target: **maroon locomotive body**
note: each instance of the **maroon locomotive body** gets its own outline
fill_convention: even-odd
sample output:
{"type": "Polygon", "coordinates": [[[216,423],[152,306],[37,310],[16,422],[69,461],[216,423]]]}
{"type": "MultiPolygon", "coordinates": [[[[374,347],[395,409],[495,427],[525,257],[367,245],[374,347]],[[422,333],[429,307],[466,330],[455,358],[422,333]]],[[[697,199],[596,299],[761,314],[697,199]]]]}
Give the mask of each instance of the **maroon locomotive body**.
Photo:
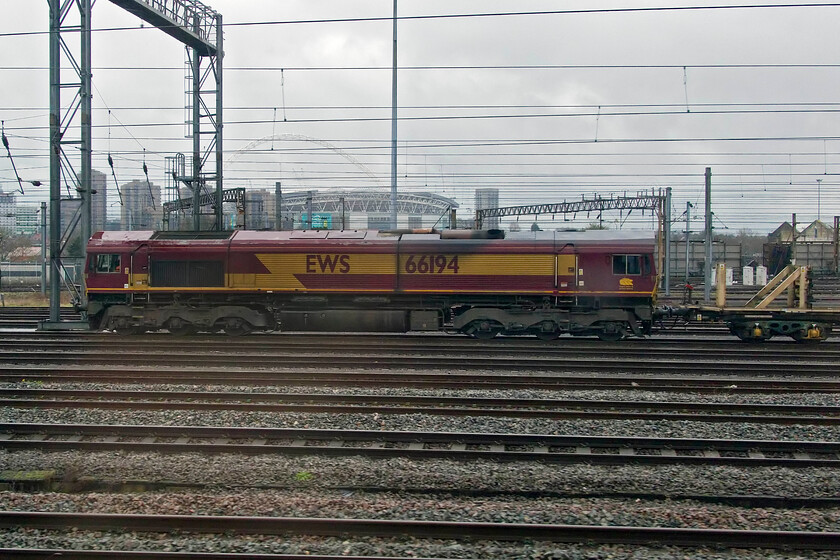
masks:
{"type": "Polygon", "coordinates": [[[98,232],[89,242],[85,277],[90,321],[94,327],[128,333],[162,329],[183,334],[199,331],[224,331],[232,335],[255,330],[409,331],[450,329],[479,337],[530,334],[549,340],[565,333],[613,339],[649,333],[657,282],[654,234],[601,231],[516,233],[457,231],[420,233],[364,231],[241,231],[225,232],[98,232]]]}

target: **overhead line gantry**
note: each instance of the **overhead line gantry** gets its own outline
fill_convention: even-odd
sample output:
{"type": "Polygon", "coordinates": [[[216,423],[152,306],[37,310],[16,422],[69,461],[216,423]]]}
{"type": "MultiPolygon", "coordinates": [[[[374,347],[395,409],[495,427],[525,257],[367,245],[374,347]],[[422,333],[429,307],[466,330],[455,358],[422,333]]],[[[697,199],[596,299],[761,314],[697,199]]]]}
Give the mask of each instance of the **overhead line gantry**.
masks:
{"type": "Polygon", "coordinates": [[[516,206],[476,210],[475,217],[475,229],[481,229],[484,219],[488,218],[497,217],[550,214],[571,214],[596,211],[600,212],[610,210],[651,210],[661,214],[664,210],[665,194],[641,194],[634,196],[612,196],[606,197],[596,196],[590,199],[584,197],[578,201],[516,206]]]}

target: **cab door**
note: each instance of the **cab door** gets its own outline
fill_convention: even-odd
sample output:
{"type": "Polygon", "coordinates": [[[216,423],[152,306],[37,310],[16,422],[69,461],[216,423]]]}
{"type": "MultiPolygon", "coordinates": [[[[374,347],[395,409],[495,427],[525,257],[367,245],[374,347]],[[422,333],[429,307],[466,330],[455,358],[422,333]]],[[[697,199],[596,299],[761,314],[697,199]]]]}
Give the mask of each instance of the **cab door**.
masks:
{"type": "Polygon", "coordinates": [[[556,289],[559,295],[575,293],[578,280],[578,257],[576,252],[574,246],[567,244],[556,253],[556,289]]]}
{"type": "Polygon", "coordinates": [[[137,295],[138,293],[147,294],[149,285],[149,253],[147,244],[143,244],[130,254],[130,268],[128,278],[129,288],[137,295]]]}

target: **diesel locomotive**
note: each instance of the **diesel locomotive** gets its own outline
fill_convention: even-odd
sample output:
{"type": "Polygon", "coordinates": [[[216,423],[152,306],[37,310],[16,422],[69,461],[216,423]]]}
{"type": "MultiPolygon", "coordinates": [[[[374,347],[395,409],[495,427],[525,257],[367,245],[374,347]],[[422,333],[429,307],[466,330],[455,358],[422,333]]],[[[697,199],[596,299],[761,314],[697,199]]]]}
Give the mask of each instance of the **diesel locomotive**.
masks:
{"type": "Polygon", "coordinates": [[[94,234],[88,243],[85,276],[88,316],[92,328],[127,334],[164,329],[179,336],[200,331],[237,335],[253,331],[369,331],[374,332],[455,331],[481,339],[500,335],[533,335],[549,341],[563,334],[596,336],[607,341],[650,333],[657,283],[653,232],[578,231],[574,232],[517,232],[457,230],[429,231],[320,230],[266,231],[237,230],[222,232],[105,231],[94,234]]]}

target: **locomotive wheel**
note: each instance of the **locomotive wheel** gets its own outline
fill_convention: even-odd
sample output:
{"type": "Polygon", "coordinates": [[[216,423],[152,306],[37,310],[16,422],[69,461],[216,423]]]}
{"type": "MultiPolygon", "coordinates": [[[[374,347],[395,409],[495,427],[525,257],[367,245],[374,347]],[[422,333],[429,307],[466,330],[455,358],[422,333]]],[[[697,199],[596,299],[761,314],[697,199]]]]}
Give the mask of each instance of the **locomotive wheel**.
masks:
{"type": "Polygon", "coordinates": [[[500,330],[498,329],[492,328],[488,330],[477,330],[472,333],[472,336],[477,339],[483,340],[487,340],[495,338],[499,334],[500,330]]]}
{"type": "Polygon", "coordinates": [[[597,335],[600,340],[610,342],[620,341],[625,335],[624,325],[613,322],[609,322],[601,325],[602,329],[597,332],[597,335]]]}
{"type": "Polygon", "coordinates": [[[543,341],[550,341],[557,340],[560,335],[560,331],[540,331],[535,334],[537,338],[543,341]]]}
{"type": "Polygon", "coordinates": [[[224,330],[227,335],[232,336],[240,336],[251,332],[252,328],[248,322],[240,318],[226,318],[224,324],[224,330]]]}
{"type": "Polygon", "coordinates": [[[188,336],[196,333],[196,329],[192,324],[177,317],[173,317],[167,322],[166,329],[174,336],[188,336]]]}
{"type": "Polygon", "coordinates": [[[552,341],[557,339],[561,335],[561,331],[556,323],[552,321],[544,321],[534,326],[536,327],[531,332],[539,339],[545,341],[552,341]]]}
{"type": "Polygon", "coordinates": [[[470,323],[471,331],[468,333],[474,337],[474,338],[482,340],[487,340],[495,338],[501,331],[502,327],[493,321],[485,320],[477,320],[470,323]]]}
{"type": "Polygon", "coordinates": [[[129,318],[125,317],[120,317],[114,318],[109,322],[109,328],[117,334],[121,336],[126,336],[140,334],[146,330],[142,327],[136,326],[131,324],[129,318]]]}
{"type": "Polygon", "coordinates": [[[620,332],[610,332],[610,333],[601,331],[597,334],[598,338],[603,341],[612,342],[618,341],[622,339],[624,335],[620,332]]]}

